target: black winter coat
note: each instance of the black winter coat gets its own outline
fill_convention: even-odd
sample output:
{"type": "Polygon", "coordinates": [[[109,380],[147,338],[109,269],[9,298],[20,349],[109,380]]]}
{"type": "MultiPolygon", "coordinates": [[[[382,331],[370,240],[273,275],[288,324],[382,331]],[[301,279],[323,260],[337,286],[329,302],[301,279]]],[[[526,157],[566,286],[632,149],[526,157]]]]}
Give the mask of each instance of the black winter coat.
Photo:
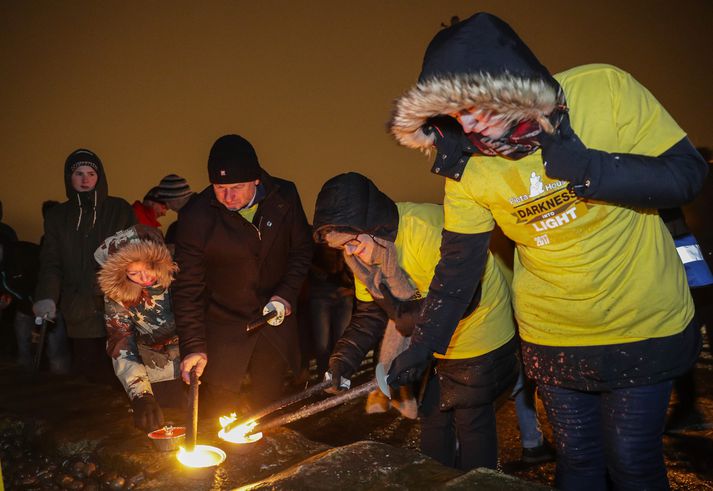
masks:
{"type": "Polygon", "coordinates": [[[4,250],[0,262],[0,293],[6,293],[13,297],[13,302],[17,310],[32,317],[32,306],[34,291],[37,280],[39,257],[39,245],[30,242],[20,241],[10,241],[0,238],[4,250]]]}
{"type": "Polygon", "coordinates": [[[310,266],[312,254],[311,232],[295,185],[291,182],[270,176],[263,171],[261,181],[265,188],[265,198],[260,202],[252,222],[248,222],[237,212],[229,210],[217,201],[212,186],[207,187],[179,212],[176,234],[176,260],[180,269],[172,286],[175,318],[180,341],[181,357],[198,352],[208,353],[208,363],[204,377],[208,382],[233,390],[238,390],[257,342],[269,342],[281,352],[285,360],[297,369],[299,358],[295,313],[298,295],[310,266]],[[263,308],[274,294],[290,302],[293,312],[280,326],[266,326],[253,334],[246,334],[245,329],[248,322],[259,317],[263,308]]]}
{"type": "Polygon", "coordinates": [[[72,188],[69,161],[65,163],[64,178],[68,201],[56,206],[49,211],[44,223],[44,235],[40,256],[40,271],[34,300],[53,299],[64,316],[69,338],[100,338],[106,335],[104,320],[104,306],[103,295],[98,286],[96,276],[99,266],[94,260],[94,252],[104,239],[136,223],[134,212],[128,202],[121,198],[108,196],[108,183],[101,163],[98,159],[98,180],[94,191],[79,193],[72,188]]]}
{"type": "MultiPolygon", "coordinates": [[[[353,233],[365,233],[374,235],[392,242],[396,239],[399,223],[399,214],[395,202],[377,188],[373,182],[361,174],[350,172],[333,177],[324,184],[317,197],[313,225],[315,239],[318,243],[323,241],[323,234],[332,230],[353,233]]],[[[365,302],[357,299],[350,322],[341,338],[336,342],[330,359],[330,365],[335,362],[342,363],[343,376],[349,377],[358,370],[368,351],[376,347],[383,336],[389,319],[385,310],[380,306],[379,301],[365,302]]]]}

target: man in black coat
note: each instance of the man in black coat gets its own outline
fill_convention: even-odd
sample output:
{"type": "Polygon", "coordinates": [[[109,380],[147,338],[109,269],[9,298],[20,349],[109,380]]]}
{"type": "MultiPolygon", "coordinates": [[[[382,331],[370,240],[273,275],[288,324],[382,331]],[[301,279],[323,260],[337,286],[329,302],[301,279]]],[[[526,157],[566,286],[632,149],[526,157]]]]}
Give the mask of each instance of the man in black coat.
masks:
{"type": "Polygon", "coordinates": [[[192,367],[206,382],[201,389],[211,407],[210,411],[228,412],[235,407],[245,373],[249,374],[253,389],[247,405],[257,408],[279,398],[282,393],[284,378],[288,368],[298,369],[299,356],[296,319],[294,313],[298,294],[309,268],[312,254],[311,232],[295,185],[291,182],[270,176],[260,166],[254,149],[248,141],[237,135],[224,135],[213,144],[208,161],[208,171],[211,184],[194,198],[179,212],[176,237],[176,257],[180,270],[173,285],[174,308],[182,359],[182,377],[188,383],[192,367]],[[281,325],[267,325],[252,333],[245,332],[248,322],[260,317],[268,303],[276,304],[279,311],[284,305],[285,319],[281,325]]]}

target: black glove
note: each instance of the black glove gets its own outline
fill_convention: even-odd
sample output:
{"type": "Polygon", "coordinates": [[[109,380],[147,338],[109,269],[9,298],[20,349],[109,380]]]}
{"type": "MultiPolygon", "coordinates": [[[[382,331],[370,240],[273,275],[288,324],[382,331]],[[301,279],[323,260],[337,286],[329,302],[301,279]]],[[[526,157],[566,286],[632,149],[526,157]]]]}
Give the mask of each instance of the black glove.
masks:
{"type": "Polygon", "coordinates": [[[459,180],[467,162],[474,149],[471,143],[460,124],[457,120],[449,116],[440,116],[429,119],[427,123],[422,127],[423,132],[428,135],[433,135],[435,139],[434,144],[437,150],[437,155],[432,170],[434,173],[459,180]]]}
{"type": "Polygon", "coordinates": [[[546,174],[550,178],[566,180],[575,185],[581,185],[585,182],[589,161],[589,151],[571,127],[568,114],[565,114],[554,134],[550,135],[543,131],[539,136],[542,152],[542,156],[546,174]]]}
{"type": "Polygon", "coordinates": [[[383,299],[375,299],[375,301],[387,314],[390,319],[394,320],[397,329],[402,335],[407,337],[411,335],[415,326],[416,321],[418,320],[424,299],[417,299],[401,300],[393,296],[387,285],[380,283],[379,289],[383,296],[383,299]]]}
{"type": "Polygon", "coordinates": [[[351,367],[341,361],[337,358],[332,357],[329,361],[329,368],[328,373],[331,378],[331,386],[324,390],[325,392],[333,394],[349,388],[342,385],[342,379],[349,380],[354,371],[351,367]]]}
{"type": "Polygon", "coordinates": [[[160,407],[152,394],[147,394],[131,400],[131,405],[133,412],[134,425],[138,428],[146,432],[150,432],[163,426],[164,421],[162,412],[160,407]]]}
{"type": "Polygon", "coordinates": [[[400,386],[412,384],[421,380],[424,372],[430,364],[432,357],[432,351],[420,343],[411,346],[395,358],[390,367],[388,374],[388,382],[390,386],[397,388],[400,386]]]}

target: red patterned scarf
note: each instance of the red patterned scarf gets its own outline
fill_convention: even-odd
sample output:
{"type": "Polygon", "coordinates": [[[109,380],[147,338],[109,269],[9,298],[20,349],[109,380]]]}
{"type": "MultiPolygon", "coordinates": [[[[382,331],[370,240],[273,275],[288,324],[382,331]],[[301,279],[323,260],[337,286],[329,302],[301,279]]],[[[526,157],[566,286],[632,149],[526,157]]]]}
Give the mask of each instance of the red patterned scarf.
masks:
{"type": "MultiPolygon", "coordinates": [[[[476,152],[486,156],[498,156],[513,160],[518,160],[535,152],[540,146],[538,137],[543,130],[538,122],[533,120],[525,120],[517,123],[498,139],[493,139],[477,133],[471,133],[467,135],[468,139],[476,148],[476,152]]],[[[563,116],[568,110],[561,87],[557,95],[558,103],[555,109],[548,118],[554,128],[558,127],[563,116]]]]}

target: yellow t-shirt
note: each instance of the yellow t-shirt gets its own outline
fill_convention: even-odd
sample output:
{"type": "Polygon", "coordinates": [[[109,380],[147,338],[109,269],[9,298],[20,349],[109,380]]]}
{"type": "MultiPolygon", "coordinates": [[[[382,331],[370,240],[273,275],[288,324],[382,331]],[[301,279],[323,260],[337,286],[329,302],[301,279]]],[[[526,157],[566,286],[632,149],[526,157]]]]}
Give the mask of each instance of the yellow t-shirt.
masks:
{"type": "MultiPolygon", "coordinates": [[[[473,313],[460,321],[451,339],[445,355],[434,354],[437,358],[460,359],[476,357],[489,352],[503,345],[513,338],[515,333],[508,286],[500,270],[489,252],[483,276],[482,295],[480,303],[473,313]]],[[[398,233],[395,242],[399,265],[408,274],[413,285],[422,296],[426,296],[436,267],[440,259],[440,247],[443,224],[443,206],[433,204],[418,204],[405,202],[397,204],[399,215],[398,233]]],[[[359,300],[368,302],[373,300],[365,285],[355,278],[355,294],[359,300]]]]}
{"type": "MultiPolygon", "coordinates": [[[[445,228],[453,232],[470,234],[490,231],[496,222],[517,245],[513,285],[513,304],[521,335],[525,341],[550,346],[580,346],[618,344],[672,335],[682,331],[693,317],[693,307],[684,270],[671,238],[655,210],[631,208],[580,198],[567,189],[568,182],[550,179],[545,174],[540,152],[516,161],[495,157],[473,156],[468,162],[461,181],[445,180],[445,228]]],[[[555,75],[564,90],[569,107],[572,127],[587,147],[610,152],[657,156],[682,139],[685,133],[650,93],[627,73],[609,65],[586,65],[555,75]]]]}
{"type": "Polygon", "coordinates": [[[241,209],[238,211],[241,216],[251,224],[257,210],[258,204],[259,203],[256,203],[251,206],[250,207],[241,209]]]}

